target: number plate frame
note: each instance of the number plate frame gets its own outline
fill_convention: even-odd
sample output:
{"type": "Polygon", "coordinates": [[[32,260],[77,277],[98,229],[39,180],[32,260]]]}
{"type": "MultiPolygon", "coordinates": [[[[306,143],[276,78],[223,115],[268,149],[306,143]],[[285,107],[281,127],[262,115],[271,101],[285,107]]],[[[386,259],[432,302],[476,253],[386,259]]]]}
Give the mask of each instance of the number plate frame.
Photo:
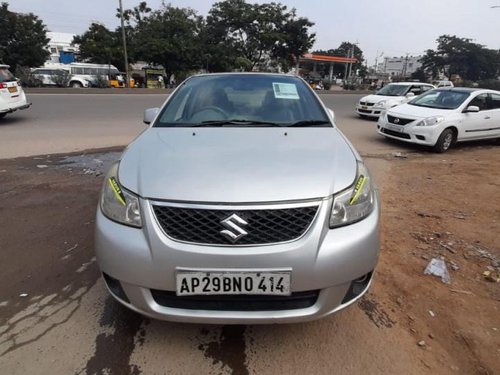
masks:
{"type": "Polygon", "coordinates": [[[387,124],[386,127],[391,130],[401,133],[404,133],[405,131],[404,126],[400,126],[396,125],[387,124]]]}
{"type": "Polygon", "coordinates": [[[183,296],[208,295],[263,295],[286,296],[291,295],[291,271],[188,271],[176,271],[176,296],[183,296]]]}

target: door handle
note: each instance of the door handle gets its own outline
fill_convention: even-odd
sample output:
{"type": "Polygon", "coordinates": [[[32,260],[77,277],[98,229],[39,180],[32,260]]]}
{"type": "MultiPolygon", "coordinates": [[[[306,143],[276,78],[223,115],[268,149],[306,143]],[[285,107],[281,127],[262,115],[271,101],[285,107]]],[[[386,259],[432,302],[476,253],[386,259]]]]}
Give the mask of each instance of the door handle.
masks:
{"type": "Polygon", "coordinates": [[[490,116],[485,116],[484,119],[490,119],[490,116]]]}

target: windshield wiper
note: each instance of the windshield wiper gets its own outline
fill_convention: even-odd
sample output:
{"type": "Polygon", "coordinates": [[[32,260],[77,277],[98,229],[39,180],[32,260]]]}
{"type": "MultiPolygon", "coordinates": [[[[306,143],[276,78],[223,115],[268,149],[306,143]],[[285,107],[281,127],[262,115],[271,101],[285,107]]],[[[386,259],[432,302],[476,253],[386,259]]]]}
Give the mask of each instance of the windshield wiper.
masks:
{"type": "Polygon", "coordinates": [[[283,126],[278,123],[266,121],[259,121],[243,119],[231,119],[229,120],[212,120],[204,121],[200,123],[193,124],[190,126],[197,127],[201,127],[205,126],[207,127],[214,126],[237,125],[242,126],[240,125],[246,126],[244,125],[259,126],[279,127],[283,126]]]}
{"type": "Polygon", "coordinates": [[[305,127],[323,125],[331,125],[331,123],[329,121],[325,120],[301,120],[303,121],[298,121],[294,123],[291,123],[284,126],[288,127],[305,127]]]}

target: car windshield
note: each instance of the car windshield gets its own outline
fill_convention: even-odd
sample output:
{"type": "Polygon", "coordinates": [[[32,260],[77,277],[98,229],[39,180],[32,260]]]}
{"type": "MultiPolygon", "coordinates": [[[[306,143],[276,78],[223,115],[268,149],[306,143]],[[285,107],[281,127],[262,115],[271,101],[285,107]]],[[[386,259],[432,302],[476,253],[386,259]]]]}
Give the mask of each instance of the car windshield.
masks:
{"type": "Polygon", "coordinates": [[[404,96],[410,87],[409,85],[394,85],[389,84],[377,92],[376,95],[389,96],[404,96]]]}
{"type": "Polygon", "coordinates": [[[445,90],[432,90],[408,102],[408,104],[416,106],[432,108],[443,109],[456,109],[469,97],[470,93],[466,92],[455,91],[445,90]]]}
{"type": "Polygon", "coordinates": [[[179,88],[158,117],[154,127],[232,126],[258,126],[262,127],[281,126],[332,126],[321,104],[310,88],[301,79],[292,76],[276,75],[250,74],[227,74],[196,76],[189,79],[179,88]]]}
{"type": "Polygon", "coordinates": [[[8,69],[4,68],[0,68],[0,83],[3,82],[7,82],[16,81],[16,79],[14,76],[8,69]]]}

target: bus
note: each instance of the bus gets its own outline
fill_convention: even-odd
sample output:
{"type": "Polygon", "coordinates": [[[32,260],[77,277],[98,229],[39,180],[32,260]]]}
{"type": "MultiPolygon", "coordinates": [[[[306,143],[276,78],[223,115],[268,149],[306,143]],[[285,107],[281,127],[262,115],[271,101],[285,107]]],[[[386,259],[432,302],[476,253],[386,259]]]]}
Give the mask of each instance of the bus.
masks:
{"type": "MultiPolygon", "coordinates": [[[[99,80],[104,80],[109,86],[110,77],[118,75],[119,71],[115,66],[108,64],[75,63],[69,64],[47,64],[42,68],[38,68],[33,71],[34,74],[56,74],[53,72],[61,71],[65,71],[69,73],[69,79],[68,86],[76,88],[89,87],[95,87],[99,86],[99,80]]],[[[45,84],[51,84],[50,77],[45,77],[45,84]]]]}

